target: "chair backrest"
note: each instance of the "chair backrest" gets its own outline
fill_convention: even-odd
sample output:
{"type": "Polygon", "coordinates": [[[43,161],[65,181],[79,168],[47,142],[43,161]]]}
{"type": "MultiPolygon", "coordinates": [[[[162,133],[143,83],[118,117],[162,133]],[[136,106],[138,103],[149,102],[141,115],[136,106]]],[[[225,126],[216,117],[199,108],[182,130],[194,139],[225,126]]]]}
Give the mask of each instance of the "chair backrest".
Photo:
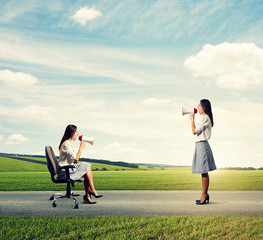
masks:
{"type": "Polygon", "coordinates": [[[53,177],[57,174],[59,167],[59,165],[57,159],[51,146],[46,146],[45,148],[45,152],[47,161],[47,165],[50,173],[51,173],[52,179],[53,181],[53,177]]]}

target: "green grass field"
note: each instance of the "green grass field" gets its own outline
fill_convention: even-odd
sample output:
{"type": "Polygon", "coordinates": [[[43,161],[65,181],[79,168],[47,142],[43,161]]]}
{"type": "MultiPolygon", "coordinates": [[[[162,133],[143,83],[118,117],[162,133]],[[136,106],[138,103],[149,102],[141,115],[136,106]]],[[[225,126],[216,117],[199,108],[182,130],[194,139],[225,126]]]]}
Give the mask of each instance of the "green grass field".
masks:
{"type": "MultiPolygon", "coordinates": [[[[105,168],[110,170],[106,171],[94,171],[93,174],[95,185],[97,190],[197,190],[201,189],[200,175],[192,174],[191,172],[191,168],[169,168],[164,170],[144,168],[140,169],[126,168],[94,163],[92,166],[93,169],[99,168],[100,169],[105,168]]],[[[1,191],[15,191],[19,190],[24,191],[41,191],[52,190],[56,191],[65,189],[64,184],[54,184],[51,180],[50,175],[45,165],[1,157],[0,160],[1,167],[0,182],[0,187],[1,191]]],[[[263,190],[263,170],[218,170],[210,173],[210,177],[211,181],[210,186],[210,190],[263,190]]],[[[75,190],[83,190],[83,185],[80,183],[75,183],[75,190]]]]}
{"type": "MultiPolygon", "coordinates": [[[[98,217],[94,218],[80,217],[1,217],[0,213],[0,239],[119,239],[263,239],[263,218],[257,217],[232,217],[228,216],[212,217],[180,217],[174,216],[164,217],[127,217],[123,216],[115,217],[98,217]]],[[[92,169],[100,169],[105,168],[109,171],[93,171],[95,185],[97,190],[200,190],[201,186],[200,175],[193,175],[190,168],[168,168],[162,171],[160,168],[154,169],[145,167],[137,169],[119,167],[101,164],[92,163],[92,169]]],[[[42,191],[46,190],[51,191],[65,191],[65,184],[55,184],[51,181],[47,166],[40,164],[0,157],[0,191],[42,191]]],[[[210,190],[263,190],[263,171],[257,170],[252,171],[232,170],[218,170],[210,173],[211,181],[210,190]]],[[[84,190],[83,184],[75,183],[75,190],[84,190]]],[[[43,160],[45,159],[31,158],[37,160],[43,160]]]]}
{"type": "Polygon", "coordinates": [[[194,217],[99,217],[95,218],[81,217],[2,217],[0,220],[0,238],[4,240],[17,239],[119,239],[209,239],[263,239],[263,219],[252,217],[194,217]]]}

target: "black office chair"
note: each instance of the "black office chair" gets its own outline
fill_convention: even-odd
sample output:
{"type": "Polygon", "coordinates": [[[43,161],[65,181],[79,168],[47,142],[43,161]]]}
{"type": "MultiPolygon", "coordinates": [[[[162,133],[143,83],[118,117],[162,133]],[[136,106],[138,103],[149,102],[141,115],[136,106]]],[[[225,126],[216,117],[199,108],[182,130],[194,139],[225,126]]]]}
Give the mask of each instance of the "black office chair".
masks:
{"type": "MultiPolygon", "coordinates": [[[[61,167],[59,165],[56,157],[51,146],[46,146],[45,148],[45,152],[47,161],[47,165],[50,173],[51,174],[51,178],[54,183],[67,183],[67,185],[66,194],[64,195],[60,193],[61,194],[55,194],[50,197],[50,200],[53,200],[52,204],[54,208],[55,207],[57,206],[56,201],[57,199],[62,198],[70,198],[74,200],[75,202],[75,209],[78,209],[78,202],[76,198],[74,197],[81,196],[81,194],[73,194],[71,191],[71,186],[74,187],[74,185],[75,181],[70,179],[69,169],[76,167],[73,165],[69,165],[61,167]],[[60,169],[65,169],[66,174],[65,178],[58,178],[58,175],[55,179],[55,177],[60,169]],[[59,195],[60,196],[55,198],[55,195],[59,195]]],[[[75,180],[78,182],[82,182],[84,181],[84,177],[79,178],[81,179],[75,180]]]]}

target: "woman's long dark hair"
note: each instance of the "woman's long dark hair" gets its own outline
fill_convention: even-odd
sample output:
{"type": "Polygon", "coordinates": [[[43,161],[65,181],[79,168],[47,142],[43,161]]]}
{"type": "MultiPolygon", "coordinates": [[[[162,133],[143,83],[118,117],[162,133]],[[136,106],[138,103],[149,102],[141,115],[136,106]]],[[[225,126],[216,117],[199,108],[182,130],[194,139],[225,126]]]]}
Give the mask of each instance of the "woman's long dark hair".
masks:
{"type": "Polygon", "coordinates": [[[59,151],[60,149],[62,144],[67,140],[71,138],[74,134],[77,128],[75,125],[73,125],[71,124],[67,126],[65,130],[64,134],[62,138],[59,146],[59,151]]]}
{"type": "Polygon", "coordinates": [[[214,126],[213,115],[210,101],[206,99],[202,99],[200,102],[202,107],[204,110],[204,111],[209,117],[211,121],[212,125],[212,127],[214,126]]]}

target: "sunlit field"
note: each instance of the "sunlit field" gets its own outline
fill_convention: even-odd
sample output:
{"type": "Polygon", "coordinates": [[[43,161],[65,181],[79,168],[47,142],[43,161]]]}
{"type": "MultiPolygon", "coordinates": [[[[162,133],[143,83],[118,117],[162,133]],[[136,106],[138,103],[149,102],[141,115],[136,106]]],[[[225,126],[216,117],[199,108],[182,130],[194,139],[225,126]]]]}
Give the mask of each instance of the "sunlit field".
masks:
{"type": "MultiPolygon", "coordinates": [[[[135,169],[102,164],[92,163],[92,170],[99,169],[100,171],[93,171],[94,181],[98,190],[197,190],[201,189],[200,175],[192,174],[191,172],[191,168],[175,168],[159,169],[149,168],[135,169]],[[105,171],[101,171],[103,169],[107,169],[105,171]]],[[[65,186],[63,185],[52,183],[48,170],[46,165],[39,164],[1,157],[0,160],[1,167],[0,182],[0,187],[1,191],[15,191],[19,190],[24,191],[41,191],[64,190],[65,186]]],[[[211,181],[210,186],[210,190],[263,190],[263,170],[217,170],[210,173],[210,177],[211,181]]],[[[83,190],[83,185],[80,183],[75,183],[75,190],[83,190]]]]}

